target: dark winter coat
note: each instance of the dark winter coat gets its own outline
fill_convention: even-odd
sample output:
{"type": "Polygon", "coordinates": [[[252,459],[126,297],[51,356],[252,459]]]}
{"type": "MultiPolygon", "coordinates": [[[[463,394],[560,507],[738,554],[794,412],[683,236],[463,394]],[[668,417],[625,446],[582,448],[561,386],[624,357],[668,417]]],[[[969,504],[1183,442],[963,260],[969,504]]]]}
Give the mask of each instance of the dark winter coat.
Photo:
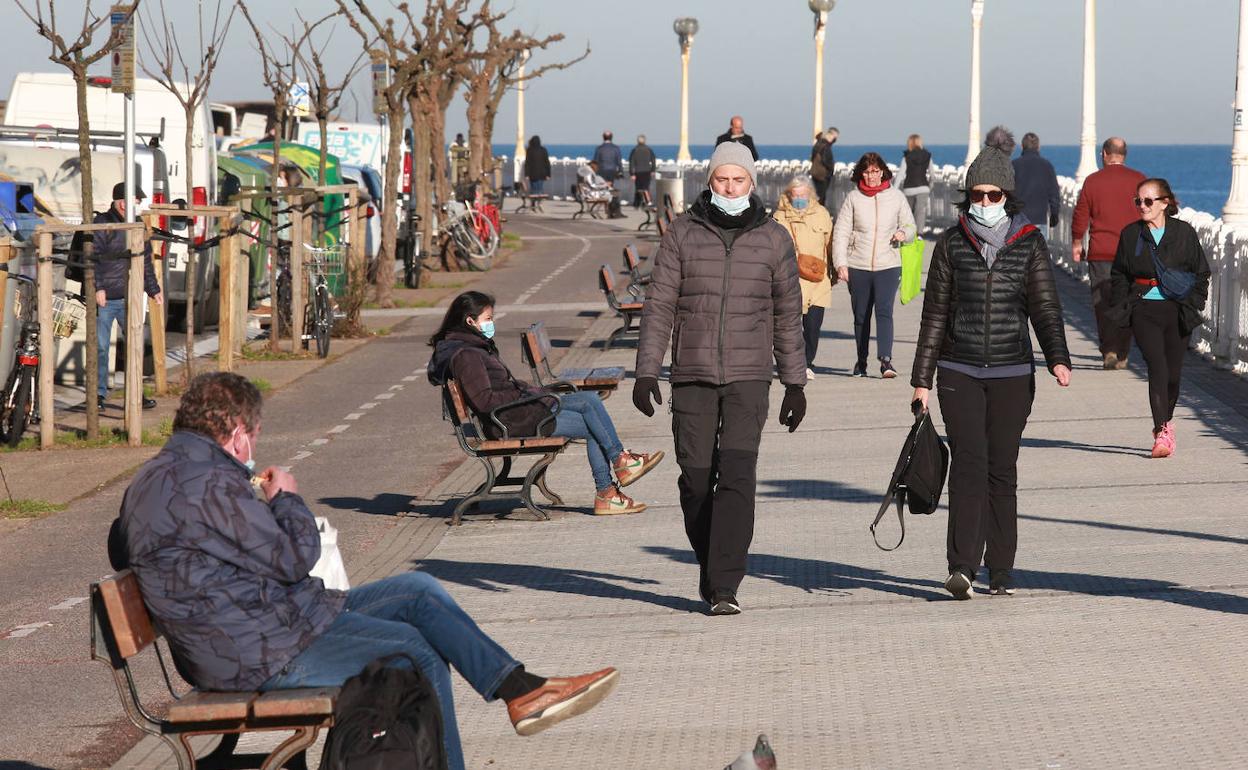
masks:
{"type": "Polygon", "coordinates": [[[530,180],[545,180],[551,177],[551,166],[547,149],[543,145],[527,149],[525,160],[525,175],[530,180]]]}
{"type": "MultiPolygon", "coordinates": [[[[93,253],[96,259],[95,278],[96,289],[105,291],[107,300],[126,299],[130,259],[121,255],[128,251],[126,232],[116,231],[95,232],[93,243],[93,253]]],[[[155,275],[150,242],[144,240],[144,292],[153,297],[161,292],[155,275]]],[[[108,224],[124,223],[126,219],[111,206],[106,212],[96,215],[92,221],[96,224],[108,224]]]]}
{"type": "MultiPolygon", "coordinates": [[[[1207,300],[1211,273],[1210,267],[1196,232],[1188,222],[1167,216],[1165,220],[1165,231],[1160,244],[1155,244],[1159,260],[1167,267],[1194,273],[1198,277],[1192,290],[1184,300],[1178,302],[1180,308],[1179,319],[1181,336],[1187,336],[1203,322],[1202,312],[1207,300]]],[[[1129,224],[1121,231],[1118,247],[1111,270],[1111,313],[1125,326],[1130,324],[1131,314],[1138,303],[1156,301],[1139,299],[1152,288],[1135,282],[1136,278],[1156,279],[1156,272],[1148,245],[1153,242],[1151,233],[1141,220],[1129,224]]]]}
{"type": "Polygon", "coordinates": [[[629,159],[630,173],[634,174],[641,173],[650,173],[654,171],[656,167],[656,158],[654,152],[648,145],[642,144],[637,144],[630,153],[629,159]]]}
{"type": "Polygon", "coordinates": [[[254,496],[249,470],[211,439],[190,431],[175,431],[159,454],[140,468],[123,497],[119,524],[126,559],[138,580],[146,607],[166,636],[184,674],[195,687],[212,690],[244,691],[257,689],[324,631],[344,607],[345,592],[327,590],[320,579],[308,575],[320,556],[320,536],[312,514],[298,495],[282,492],[267,504],[254,496]]]}
{"type": "Polygon", "coordinates": [[[754,143],[752,136],[746,133],[733,138],[730,131],[719,135],[716,139],[716,145],[726,142],[733,142],[742,144],[749,149],[755,162],[759,159],[759,155],[754,143]]]}
{"type": "Polygon", "coordinates": [[[1034,225],[1022,224],[1013,230],[989,269],[980,252],[978,243],[963,216],[958,227],[949,228],[936,242],[929,269],[911,385],[931,389],[938,360],[983,367],[993,367],[1032,363],[1034,357],[1028,323],[1034,328],[1050,371],[1058,364],[1071,365],[1064,330],[1062,311],[1046,242],[1034,225]]]}
{"type": "Polygon", "coordinates": [[[620,173],[622,166],[622,154],[620,148],[610,141],[605,141],[595,149],[592,160],[597,162],[599,173],[611,180],[620,173]]]}
{"type": "Polygon", "coordinates": [[[533,396],[545,396],[537,400],[500,410],[497,416],[506,428],[508,437],[529,437],[539,435],[550,435],[554,428],[554,420],[549,420],[558,397],[514,377],[501,358],[493,341],[472,330],[451,331],[438,343],[428,366],[429,380],[436,385],[443,385],[449,378],[457,381],[469,407],[480,419],[487,438],[501,438],[503,434],[489,417],[490,412],[512,402],[533,396]]]}
{"type": "Polygon", "coordinates": [[[1012,160],[1016,183],[1014,195],[1024,203],[1023,212],[1031,222],[1039,224],[1047,222],[1052,226],[1056,226],[1060,205],[1060,190],[1055,170],[1051,162],[1040,155],[1038,150],[1024,150],[1019,158],[1012,160]]]}
{"type": "Polygon", "coordinates": [[[813,144],[811,152],[811,176],[814,181],[825,182],[833,175],[835,168],[835,161],[831,143],[821,137],[813,144]]]}
{"type": "Polygon", "coordinates": [[[804,385],[806,381],[801,322],[802,303],[793,240],[785,228],[767,216],[760,200],[754,196],[751,209],[740,217],[744,226],[737,230],[726,230],[715,222],[708,189],[685,214],[677,218],[665,234],[657,252],[643,310],[636,366],[637,377],[658,377],[669,342],[672,346],[671,382],[703,382],[719,385],[741,381],[771,381],[774,362],[784,385],[804,385]]]}

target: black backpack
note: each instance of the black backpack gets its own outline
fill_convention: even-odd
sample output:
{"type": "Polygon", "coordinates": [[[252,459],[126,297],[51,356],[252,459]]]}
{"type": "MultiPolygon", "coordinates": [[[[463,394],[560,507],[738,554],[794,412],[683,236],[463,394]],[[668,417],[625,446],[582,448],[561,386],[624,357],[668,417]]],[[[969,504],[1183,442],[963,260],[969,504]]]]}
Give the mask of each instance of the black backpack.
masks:
{"type": "Polygon", "coordinates": [[[916,419],[906,439],[891,478],[888,489],[870,528],[877,547],[887,551],[896,550],[904,540],[905,530],[903,507],[908,504],[911,513],[925,515],[933,513],[938,507],[949,465],[949,451],[934,428],[929,413],[921,408],[921,403],[916,400],[911,405],[916,419]],[[901,535],[897,544],[889,549],[880,545],[876,531],[877,526],[889,508],[895,502],[901,529],[901,535]]]}
{"type": "Polygon", "coordinates": [[[431,682],[420,670],[415,660],[402,652],[375,660],[343,684],[335,708],[335,723],[329,732],[319,770],[445,770],[448,766],[443,740],[443,726],[438,698],[431,682]],[[396,668],[389,665],[396,660],[406,660],[412,668],[396,668]]]}

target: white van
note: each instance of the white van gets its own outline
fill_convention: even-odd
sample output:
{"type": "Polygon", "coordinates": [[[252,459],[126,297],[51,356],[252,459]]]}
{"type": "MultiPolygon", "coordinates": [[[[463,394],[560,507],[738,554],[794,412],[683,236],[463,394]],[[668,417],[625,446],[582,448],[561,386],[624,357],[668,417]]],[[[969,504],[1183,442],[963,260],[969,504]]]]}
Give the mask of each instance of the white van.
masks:
{"type": "MultiPolygon", "coordinates": [[[[211,121],[207,104],[201,105],[193,123],[192,145],[194,182],[193,189],[187,189],[185,148],[185,112],[177,98],[155,80],[136,78],[135,91],[136,134],[154,137],[165,154],[168,188],[165,201],[160,199],[157,191],[147,191],[153,203],[187,201],[193,204],[208,204],[216,199],[216,153],[211,121]]],[[[58,128],[76,129],[78,121],[75,83],[69,73],[43,73],[21,72],[14,77],[6,107],[5,122],[11,125],[32,126],[46,125],[58,128]]],[[[111,92],[109,78],[91,77],[87,95],[91,130],[120,131],[124,130],[124,96],[111,92]]],[[[168,281],[165,290],[173,322],[185,315],[186,292],[185,288],[186,246],[172,243],[166,254],[168,281]]],[[[213,259],[198,259],[197,318],[211,323],[216,311],[215,288],[216,282],[215,253],[207,252],[213,259]]],[[[197,237],[208,236],[201,222],[193,226],[197,237]]],[[[97,200],[96,208],[102,211],[108,203],[97,200]]]]}

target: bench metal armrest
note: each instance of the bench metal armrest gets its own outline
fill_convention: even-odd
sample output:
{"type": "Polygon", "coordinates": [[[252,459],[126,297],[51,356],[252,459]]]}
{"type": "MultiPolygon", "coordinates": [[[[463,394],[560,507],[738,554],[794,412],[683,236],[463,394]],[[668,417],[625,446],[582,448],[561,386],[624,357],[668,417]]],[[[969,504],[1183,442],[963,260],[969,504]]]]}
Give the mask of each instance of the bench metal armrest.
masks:
{"type": "Polygon", "coordinates": [[[543,426],[556,417],[561,408],[561,404],[557,396],[547,393],[524,397],[499,406],[489,412],[489,418],[502,432],[504,440],[511,438],[507,428],[497,416],[500,411],[547,398],[554,398],[556,403],[549,416],[540,420],[537,427],[539,435],[543,426]]]}

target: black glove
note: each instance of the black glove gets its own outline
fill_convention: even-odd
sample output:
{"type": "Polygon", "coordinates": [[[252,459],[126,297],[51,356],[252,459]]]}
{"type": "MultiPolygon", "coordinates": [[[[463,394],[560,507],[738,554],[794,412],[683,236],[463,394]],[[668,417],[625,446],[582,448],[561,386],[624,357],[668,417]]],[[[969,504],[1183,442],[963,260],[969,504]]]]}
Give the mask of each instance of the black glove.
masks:
{"type": "Polygon", "coordinates": [[[632,398],[634,406],[647,417],[653,417],[654,409],[651,399],[658,404],[662,404],[663,400],[655,377],[639,377],[636,381],[633,389],[632,398]]]}
{"type": "Polygon", "coordinates": [[[795,431],[804,418],[807,407],[803,387],[798,385],[787,385],[780,409],[779,420],[780,424],[788,426],[790,434],[795,431]]]}
{"type": "Polygon", "coordinates": [[[1056,228],[1059,223],[1058,217],[1055,213],[1049,217],[1049,228],[1056,228]]]}

